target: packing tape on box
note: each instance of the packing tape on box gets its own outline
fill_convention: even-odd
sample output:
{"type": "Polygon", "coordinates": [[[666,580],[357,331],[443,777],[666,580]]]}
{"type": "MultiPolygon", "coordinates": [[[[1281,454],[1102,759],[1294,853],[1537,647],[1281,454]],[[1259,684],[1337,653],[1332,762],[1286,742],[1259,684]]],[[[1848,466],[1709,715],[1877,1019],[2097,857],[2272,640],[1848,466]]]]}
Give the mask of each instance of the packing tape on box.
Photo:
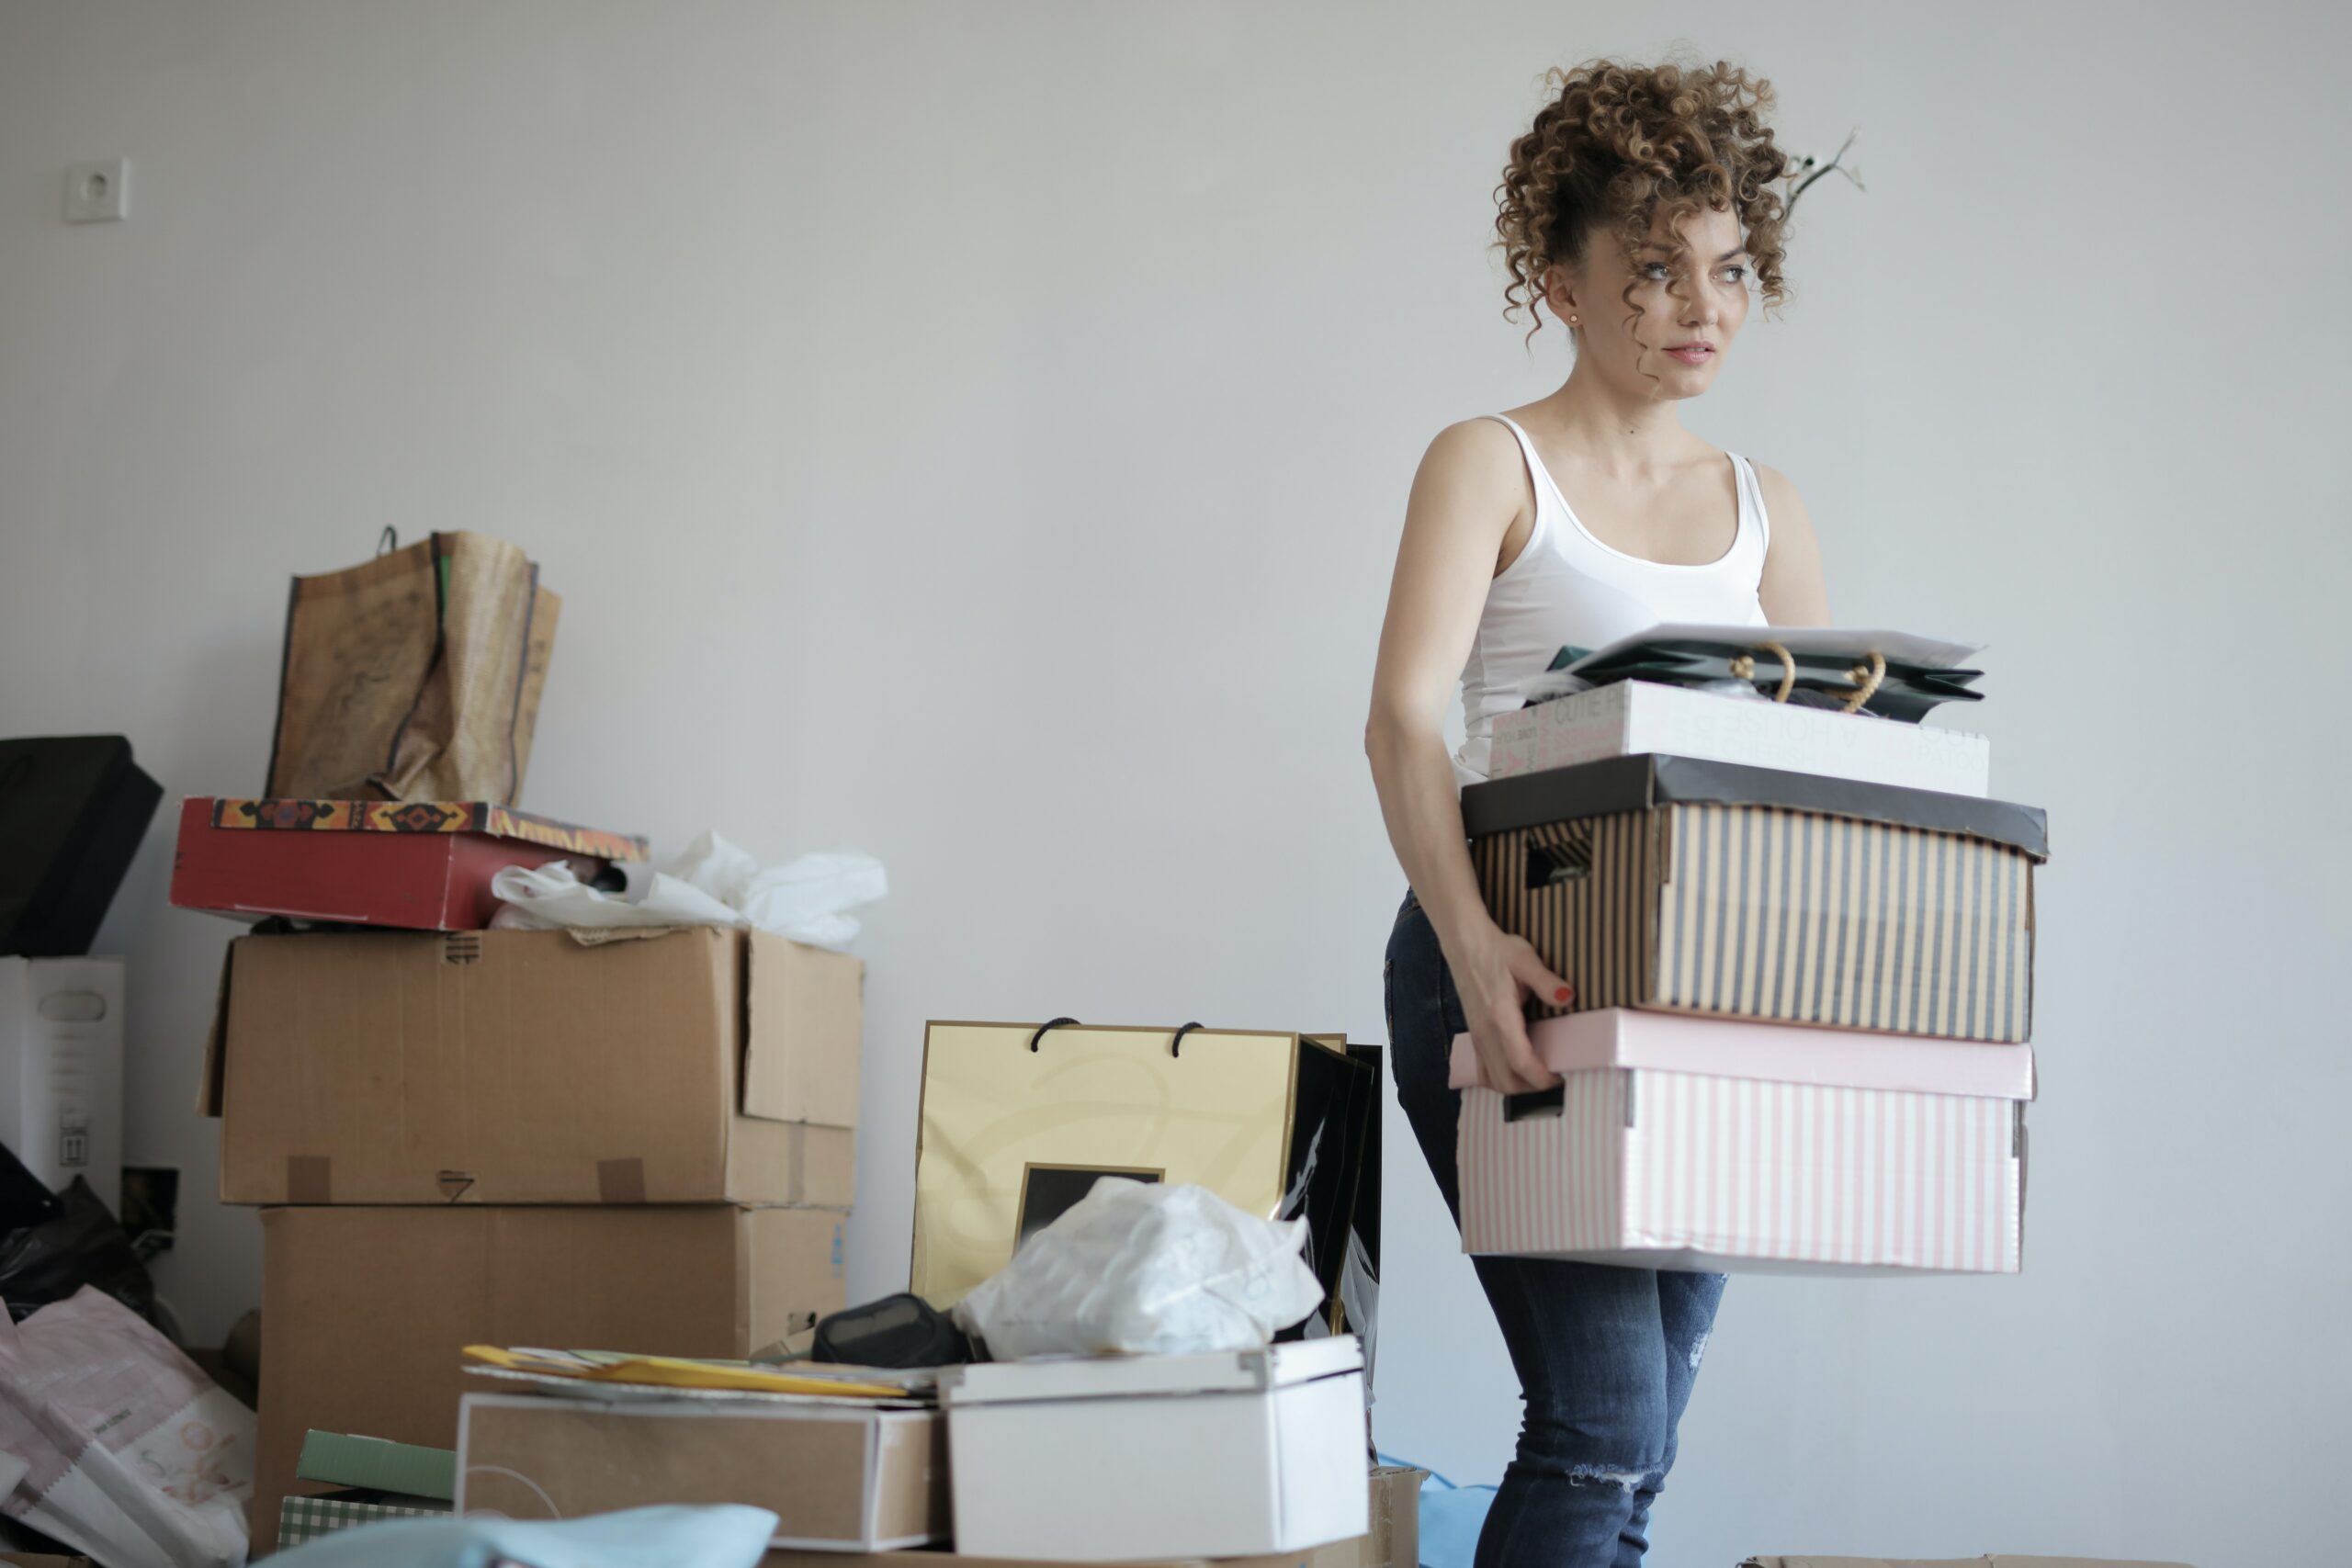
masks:
{"type": "Polygon", "coordinates": [[[285,1185],[288,1203],[297,1205],[324,1205],[332,1202],[331,1160],[327,1156],[289,1155],[285,1161],[285,1185]]]}
{"type": "Polygon", "coordinates": [[[643,1159],[636,1157],[618,1159],[597,1161],[597,1179],[600,1202],[607,1204],[636,1204],[646,1202],[646,1188],[643,1159]]]}

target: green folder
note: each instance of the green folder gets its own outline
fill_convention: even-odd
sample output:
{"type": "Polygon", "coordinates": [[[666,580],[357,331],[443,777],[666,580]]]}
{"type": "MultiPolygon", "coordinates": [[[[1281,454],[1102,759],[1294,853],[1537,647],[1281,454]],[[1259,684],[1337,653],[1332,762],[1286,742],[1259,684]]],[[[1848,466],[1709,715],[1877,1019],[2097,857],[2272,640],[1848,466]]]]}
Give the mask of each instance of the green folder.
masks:
{"type": "Polygon", "coordinates": [[[406,1444],[368,1437],[311,1430],[307,1434],[296,1469],[299,1479],[401,1494],[415,1497],[455,1500],[456,1458],[454,1450],[406,1444]]]}

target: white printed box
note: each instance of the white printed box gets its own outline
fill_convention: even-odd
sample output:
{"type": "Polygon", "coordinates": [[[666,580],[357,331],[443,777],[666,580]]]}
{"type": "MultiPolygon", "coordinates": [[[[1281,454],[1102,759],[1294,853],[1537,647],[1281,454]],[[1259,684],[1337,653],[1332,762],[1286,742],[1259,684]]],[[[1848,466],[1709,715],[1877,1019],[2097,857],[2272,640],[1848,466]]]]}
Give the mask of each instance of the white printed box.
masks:
{"type": "Polygon", "coordinates": [[[1990,795],[1988,738],[1973,733],[1819,708],[1739,698],[1648,682],[1623,681],[1497,716],[1492,723],[1488,778],[1499,779],[1618,756],[1657,752],[1981,797],[1990,795]]]}
{"type": "Polygon", "coordinates": [[[80,1175],[109,1211],[119,1214],[123,1131],[122,1076],[125,972],[121,957],[0,958],[0,1139],[43,1184],[60,1192],[80,1175]]]}
{"type": "Polygon", "coordinates": [[[1454,1039],[1451,1079],[1463,1092],[1458,1151],[1464,1251],[1572,1259],[1651,1268],[1757,1272],[2016,1272],[2021,1268],[2025,1103],[2035,1092],[2031,1047],[1806,1028],[1611,1009],[1539,1021],[1529,1032],[1540,1059],[1564,1080],[1551,1092],[1510,1097],[1483,1087],[1467,1034],[1454,1039]]]}

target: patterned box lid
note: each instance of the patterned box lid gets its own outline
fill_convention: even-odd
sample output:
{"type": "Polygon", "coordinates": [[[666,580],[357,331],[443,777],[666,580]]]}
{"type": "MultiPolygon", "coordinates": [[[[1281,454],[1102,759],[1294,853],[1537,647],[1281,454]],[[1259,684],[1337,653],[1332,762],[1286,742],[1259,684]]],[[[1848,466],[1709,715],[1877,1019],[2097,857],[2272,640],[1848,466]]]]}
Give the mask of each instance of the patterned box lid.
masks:
{"type": "Polygon", "coordinates": [[[650,856],[647,839],[586,828],[529,814],[497,803],[223,798],[213,800],[209,820],[215,829],[411,834],[486,834],[557,848],[566,852],[616,861],[643,861],[650,856]]]}

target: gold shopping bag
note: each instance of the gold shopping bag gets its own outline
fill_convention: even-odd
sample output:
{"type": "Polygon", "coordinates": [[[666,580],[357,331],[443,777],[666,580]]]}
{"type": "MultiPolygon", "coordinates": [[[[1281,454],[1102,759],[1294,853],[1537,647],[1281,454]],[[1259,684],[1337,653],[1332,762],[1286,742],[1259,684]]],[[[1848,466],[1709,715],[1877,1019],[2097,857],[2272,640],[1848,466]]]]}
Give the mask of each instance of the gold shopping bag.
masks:
{"type": "Polygon", "coordinates": [[[1088,1026],[1063,1019],[1048,1024],[932,1021],[927,1027],[917,1163],[911,1290],[944,1311],[1008,1262],[1020,1242],[1069,1209],[1103,1175],[1204,1185],[1243,1210],[1271,1218],[1308,1220],[1307,1258],[1333,1299],[1333,1327],[1374,1115],[1377,1069],[1349,1054],[1344,1036],[1219,1030],[1088,1026]]]}

